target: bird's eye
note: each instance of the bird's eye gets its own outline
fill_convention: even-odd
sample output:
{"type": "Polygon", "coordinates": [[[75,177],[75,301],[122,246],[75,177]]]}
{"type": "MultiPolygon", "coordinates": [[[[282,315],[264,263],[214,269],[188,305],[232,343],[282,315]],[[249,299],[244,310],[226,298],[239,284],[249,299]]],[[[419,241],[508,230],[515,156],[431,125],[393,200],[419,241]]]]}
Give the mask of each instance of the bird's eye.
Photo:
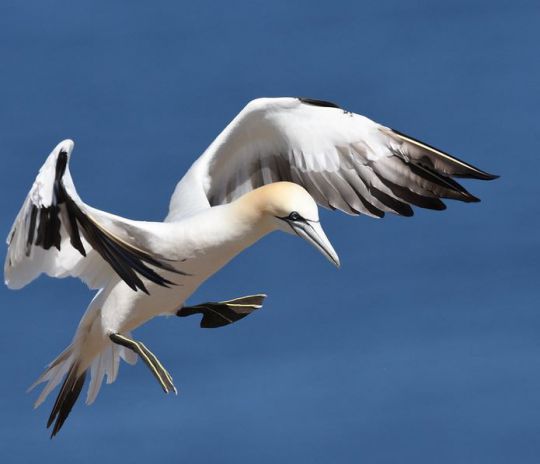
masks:
{"type": "Polygon", "coordinates": [[[301,215],[298,212],[294,211],[293,212],[292,211],[288,217],[289,220],[294,221],[299,221],[303,219],[301,215]]]}

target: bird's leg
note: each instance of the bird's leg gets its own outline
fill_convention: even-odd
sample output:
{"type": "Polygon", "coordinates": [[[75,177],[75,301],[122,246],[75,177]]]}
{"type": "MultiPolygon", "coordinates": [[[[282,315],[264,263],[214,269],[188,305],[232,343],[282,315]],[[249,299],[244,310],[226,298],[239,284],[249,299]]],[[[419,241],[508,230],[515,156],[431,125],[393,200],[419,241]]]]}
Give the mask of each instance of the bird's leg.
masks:
{"type": "Polygon", "coordinates": [[[166,394],[173,391],[177,394],[177,390],[173,383],[173,380],[171,376],[154,354],[142,343],[125,336],[117,333],[114,333],[109,336],[112,342],[125,347],[133,351],[144,361],[160,384],[166,394]]]}
{"type": "Polygon", "coordinates": [[[264,300],[267,295],[263,294],[256,294],[219,302],[208,302],[193,306],[185,306],[176,312],[177,316],[184,317],[199,313],[203,315],[200,325],[203,328],[214,328],[227,325],[237,321],[245,317],[255,310],[261,308],[264,300]]]}

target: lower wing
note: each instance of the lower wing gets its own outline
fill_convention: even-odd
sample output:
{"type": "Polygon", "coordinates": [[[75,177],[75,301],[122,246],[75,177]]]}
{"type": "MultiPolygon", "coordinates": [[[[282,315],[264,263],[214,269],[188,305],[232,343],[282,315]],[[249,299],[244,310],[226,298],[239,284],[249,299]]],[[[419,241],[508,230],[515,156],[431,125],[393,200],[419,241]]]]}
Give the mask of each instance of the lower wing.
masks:
{"type": "Polygon", "coordinates": [[[116,274],[135,291],[140,290],[148,293],[141,277],[162,286],[167,286],[173,283],[158,274],[155,268],[182,274],[164,258],[153,253],[147,246],[159,230],[160,224],[128,220],[90,207],[81,201],[76,191],[67,165],[74,145],[71,140],[65,140],[56,146],[41,168],[17,216],[7,239],[8,248],[4,270],[6,284],[11,288],[21,288],[43,273],[53,277],[75,276],[81,279],[91,288],[102,288],[116,274]]]}

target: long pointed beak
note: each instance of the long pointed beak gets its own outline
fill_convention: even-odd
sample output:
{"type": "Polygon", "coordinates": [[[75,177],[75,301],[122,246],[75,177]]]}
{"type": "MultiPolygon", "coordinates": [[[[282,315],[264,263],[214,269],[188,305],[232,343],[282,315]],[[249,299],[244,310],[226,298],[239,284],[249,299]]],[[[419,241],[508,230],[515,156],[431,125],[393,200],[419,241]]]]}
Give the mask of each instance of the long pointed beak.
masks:
{"type": "Polygon", "coordinates": [[[298,235],[314,246],[318,250],[332,263],[339,268],[340,266],[340,261],[337,254],[323,230],[319,222],[308,221],[302,222],[298,222],[288,221],[288,222],[295,232],[298,235]]]}

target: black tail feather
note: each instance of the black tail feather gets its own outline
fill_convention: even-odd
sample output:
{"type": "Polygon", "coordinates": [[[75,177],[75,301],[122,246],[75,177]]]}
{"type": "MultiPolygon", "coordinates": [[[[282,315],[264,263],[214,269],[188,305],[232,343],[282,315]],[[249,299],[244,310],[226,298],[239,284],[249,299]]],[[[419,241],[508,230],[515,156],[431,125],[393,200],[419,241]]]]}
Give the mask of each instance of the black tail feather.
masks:
{"type": "Polygon", "coordinates": [[[85,381],[86,371],[78,375],[79,364],[74,364],[70,369],[63,383],[54,405],[47,423],[47,429],[54,423],[54,426],[51,435],[51,439],[58,433],[71,411],[80,394],[85,381]]]}

